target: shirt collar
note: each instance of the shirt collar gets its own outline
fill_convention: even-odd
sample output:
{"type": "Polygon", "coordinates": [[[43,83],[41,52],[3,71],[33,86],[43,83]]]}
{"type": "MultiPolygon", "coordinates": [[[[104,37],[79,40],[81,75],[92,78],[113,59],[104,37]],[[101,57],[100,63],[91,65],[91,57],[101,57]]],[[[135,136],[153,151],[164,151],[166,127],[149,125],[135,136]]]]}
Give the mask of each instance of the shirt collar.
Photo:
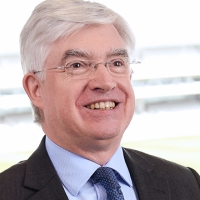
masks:
{"type": "Polygon", "coordinates": [[[128,168],[124,159],[123,151],[121,147],[119,147],[115,153],[111,158],[109,161],[109,162],[104,166],[109,167],[115,170],[120,176],[124,182],[126,184],[130,187],[133,186],[132,180],[129,172],[128,168]]]}
{"type": "MultiPolygon", "coordinates": [[[[56,170],[58,175],[60,178],[62,183],[69,191],[73,196],[77,196],[79,192],[81,189],[90,178],[92,174],[96,171],[96,169],[100,167],[101,166],[97,164],[80,156],[70,152],[60,147],[53,142],[47,137],[46,136],[46,141],[45,143],[48,154],[56,170]]],[[[132,183],[130,175],[123,156],[123,152],[121,147],[120,146],[107,164],[104,166],[110,167],[113,169],[118,172],[123,181],[130,186],[132,186],[132,183]]]]}

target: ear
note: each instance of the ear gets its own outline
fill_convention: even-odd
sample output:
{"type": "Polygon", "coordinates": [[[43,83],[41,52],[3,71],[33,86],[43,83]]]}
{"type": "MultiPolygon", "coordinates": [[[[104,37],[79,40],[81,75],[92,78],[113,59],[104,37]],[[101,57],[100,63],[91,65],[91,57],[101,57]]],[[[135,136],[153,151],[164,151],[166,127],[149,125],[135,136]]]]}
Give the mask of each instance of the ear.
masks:
{"type": "Polygon", "coordinates": [[[29,73],[25,75],[23,79],[23,86],[26,92],[29,97],[29,98],[33,104],[41,109],[43,106],[42,102],[41,89],[41,85],[42,83],[35,74],[31,73],[29,73]]]}

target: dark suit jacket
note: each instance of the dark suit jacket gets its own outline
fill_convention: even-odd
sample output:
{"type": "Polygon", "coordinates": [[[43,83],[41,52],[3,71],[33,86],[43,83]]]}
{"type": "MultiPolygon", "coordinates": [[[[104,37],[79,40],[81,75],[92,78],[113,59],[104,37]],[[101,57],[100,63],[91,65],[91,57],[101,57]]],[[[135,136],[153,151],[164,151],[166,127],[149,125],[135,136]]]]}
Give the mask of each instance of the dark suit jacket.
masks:
{"type": "MultiPolygon", "coordinates": [[[[140,200],[200,200],[200,180],[199,176],[195,171],[165,160],[136,151],[124,148],[124,156],[140,200]]],[[[47,154],[43,138],[43,140],[38,149],[33,153],[29,159],[18,164],[5,171],[0,174],[0,200],[66,200],[68,199],[54,168],[47,154]]]]}

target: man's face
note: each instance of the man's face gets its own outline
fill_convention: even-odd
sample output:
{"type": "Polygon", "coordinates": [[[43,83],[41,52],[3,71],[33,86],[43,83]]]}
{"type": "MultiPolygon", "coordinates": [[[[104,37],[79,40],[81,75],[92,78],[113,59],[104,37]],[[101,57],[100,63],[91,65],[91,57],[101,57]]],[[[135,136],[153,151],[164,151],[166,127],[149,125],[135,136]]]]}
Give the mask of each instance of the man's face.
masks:
{"type": "MultiPolygon", "coordinates": [[[[94,74],[88,78],[78,79],[71,77],[65,72],[61,72],[57,70],[46,71],[46,78],[41,84],[42,109],[44,114],[44,121],[42,126],[47,136],[59,145],[69,150],[79,147],[86,148],[92,147],[97,149],[101,146],[107,146],[111,145],[118,146],[121,140],[121,138],[131,119],[134,111],[134,95],[130,81],[131,75],[128,74],[124,76],[117,77],[110,74],[103,64],[99,64],[94,74]],[[96,103],[96,108],[100,105],[108,107],[107,109],[91,109],[96,103]],[[117,105],[111,110],[113,104],[117,105]]],[[[84,29],[68,37],[59,40],[51,46],[52,50],[47,59],[45,65],[45,69],[59,66],[64,64],[73,60],[95,60],[96,63],[105,62],[113,57],[117,56],[113,53],[115,49],[126,50],[125,44],[115,28],[111,25],[101,25],[84,29]],[[68,52],[77,52],[77,50],[85,53],[81,54],[71,53],[68,52]]]]}

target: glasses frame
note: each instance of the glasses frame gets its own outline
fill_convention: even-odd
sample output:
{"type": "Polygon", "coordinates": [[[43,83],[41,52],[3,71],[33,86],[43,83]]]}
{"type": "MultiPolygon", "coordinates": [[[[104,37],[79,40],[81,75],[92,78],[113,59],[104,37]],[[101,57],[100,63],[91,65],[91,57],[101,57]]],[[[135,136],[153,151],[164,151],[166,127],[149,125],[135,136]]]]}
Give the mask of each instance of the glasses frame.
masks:
{"type": "MultiPolygon", "coordinates": [[[[45,69],[38,71],[33,71],[34,75],[35,74],[42,72],[54,70],[58,70],[63,69],[63,72],[67,72],[66,71],[65,69],[70,67],[67,67],[70,63],[77,62],[91,61],[91,62],[90,64],[92,69],[94,69],[90,71],[93,72],[91,71],[96,71],[98,65],[103,64],[107,69],[112,76],[112,72],[111,72],[109,67],[107,66],[110,62],[111,61],[101,62],[98,63],[92,62],[93,61],[95,60],[75,60],[75,61],[67,63],[65,66],[61,66],[45,69]]],[[[132,64],[140,64],[141,62],[137,60],[133,60],[132,62],[128,62],[128,57],[123,57],[126,59],[125,63],[126,61],[129,66],[132,64]]],[[[130,71],[129,75],[131,75],[133,72],[132,68],[130,66],[129,69],[130,67],[130,71]]],[[[121,57],[120,59],[122,59],[121,57]]]]}

